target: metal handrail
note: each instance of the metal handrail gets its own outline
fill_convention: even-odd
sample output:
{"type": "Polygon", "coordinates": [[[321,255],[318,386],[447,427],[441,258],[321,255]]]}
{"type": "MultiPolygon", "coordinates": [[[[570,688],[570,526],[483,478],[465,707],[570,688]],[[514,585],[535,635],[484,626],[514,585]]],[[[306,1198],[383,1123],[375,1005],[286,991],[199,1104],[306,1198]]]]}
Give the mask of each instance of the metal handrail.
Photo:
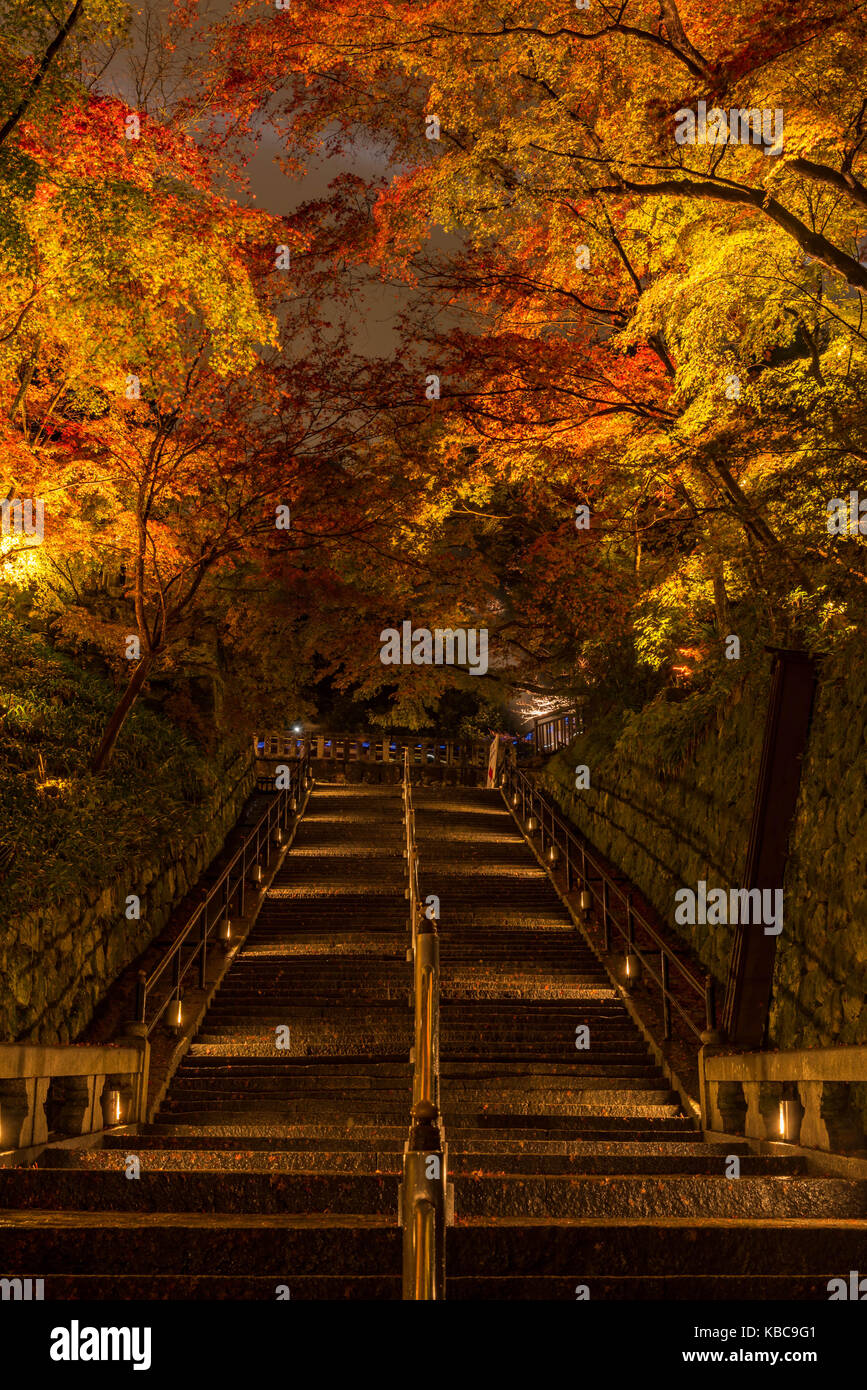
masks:
{"type": "Polygon", "coordinates": [[[588,911],[591,904],[600,903],[605,954],[610,951],[610,935],[612,925],[626,943],[627,955],[636,957],[645,971],[661,989],[664,1041],[671,1039],[671,1008],[675,1009],[691,1032],[701,1041],[719,1038],[716,1031],[715,982],[710,972],[702,980],[683,962],[647,919],[633,904],[631,889],[625,892],[581,841],[577,833],[559,814],[526,774],[513,767],[506,767],[503,791],[515,812],[520,804],[522,823],[526,824],[529,815],[535,815],[540,823],[542,853],[552,846],[565,858],[566,893],[578,886],[582,896],[589,895],[588,911]],[[672,967],[690,992],[694,993],[704,1006],[705,1028],[699,1028],[671,991],[670,980],[672,967]],[[635,942],[635,927],[640,928],[659,952],[659,974],[635,942]],[[612,912],[612,895],[619,899],[625,910],[625,928],[612,912]],[[594,882],[601,886],[598,892],[594,882]]]}
{"type": "Polygon", "coordinates": [[[408,1300],[438,1300],[445,1295],[445,1238],[447,1175],[447,1152],[439,1112],[439,942],[436,918],[422,910],[409,752],[404,749],[403,792],[409,909],[410,947],[407,954],[413,965],[413,1101],[410,1131],[403,1157],[403,1177],[399,1197],[399,1216],[403,1231],[403,1299],[408,1300]]]}
{"type": "Polygon", "coordinates": [[[415,815],[413,806],[409,757],[408,749],[405,748],[403,762],[403,784],[402,788],[404,809],[405,849],[404,853],[407,863],[409,911],[409,923],[411,935],[411,952],[414,961],[419,919],[421,908],[418,879],[418,855],[415,834],[415,815]]]}
{"type": "Polygon", "coordinates": [[[170,1026],[180,1028],[183,987],[194,966],[198,966],[197,988],[205,988],[209,946],[218,932],[225,930],[224,942],[229,940],[231,907],[237,894],[237,915],[244,916],[246,889],[259,883],[263,876],[261,861],[264,854],[265,870],[270,865],[272,846],[282,846],[284,833],[300,807],[303,793],[309,784],[309,751],[306,747],[302,756],[288,763],[288,784],[278,789],[274,798],[247,834],[237,850],[191,915],[183,930],[166,951],[151,973],[139,972],[136,994],[135,1021],[145,1025],[148,1037],[172,1005],[178,1011],[170,1026]],[[171,987],[148,1020],[148,1005],[158,984],[171,968],[171,987]]]}

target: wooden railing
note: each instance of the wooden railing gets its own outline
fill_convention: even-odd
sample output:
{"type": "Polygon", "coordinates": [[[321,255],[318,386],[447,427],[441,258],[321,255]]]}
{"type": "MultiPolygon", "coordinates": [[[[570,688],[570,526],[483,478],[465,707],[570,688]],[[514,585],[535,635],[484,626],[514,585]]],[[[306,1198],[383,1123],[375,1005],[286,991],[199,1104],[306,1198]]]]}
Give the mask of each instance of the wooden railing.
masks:
{"type": "Polygon", "coordinates": [[[570,709],[534,720],[533,733],[534,752],[539,755],[549,755],[570,744],[580,734],[584,732],[582,711],[570,709]]]}
{"type": "Polygon", "coordinates": [[[311,759],[340,762],[403,763],[405,753],[414,767],[427,765],[487,767],[489,742],[481,740],[457,740],[433,734],[412,734],[313,732],[304,735],[292,730],[277,731],[258,731],[253,738],[255,756],[260,760],[290,759],[302,756],[307,748],[311,759]]]}

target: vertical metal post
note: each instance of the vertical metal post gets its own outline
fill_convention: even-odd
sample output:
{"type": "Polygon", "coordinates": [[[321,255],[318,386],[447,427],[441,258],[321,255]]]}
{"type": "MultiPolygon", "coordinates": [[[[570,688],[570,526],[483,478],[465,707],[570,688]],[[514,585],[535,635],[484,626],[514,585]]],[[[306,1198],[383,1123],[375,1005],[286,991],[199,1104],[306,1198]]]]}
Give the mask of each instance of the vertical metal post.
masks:
{"type": "Polygon", "coordinates": [[[665,949],[660,950],[660,972],[662,984],[663,1038],[666,1042],[671,1039],[671,1023],[669,958],[665,949]]]}
{"type": "Polygon", "coordinates": [[[206,982],[206,975],[208,932],[208,902],[202,906],[200,922],[200,950],[199,973],[199,988],[204,990],[206,982]]]}
{"type": "Polygon", "coordinates": [[[146,974],[144,970],[139,970],[137,974],[136,985],[135,1008],[135,1020],[140,1023],[145,1023],[146,1003],[146,996],[147,992],[146,985],[146,974]]]}
{"type": "Polygon", "coordinates": [[[174,957],[173,974],[173,984],[172,989],[173,999],[179,1004],[181,996],[180,989],[181,965],[181,952],[179,948],[174,957]]]}
{"type": "Polygon", "coordinates": [[[609,898],[609,887],[607,878],[602,877],[602,906],[603,928],[603,939],[604,951],[607,955],[610,950],[609,898]]]}
{"type": "Polygon", "coordinates": [[[702,1039],[703,1043],[719,1042],[716,1020],[716,983],[712,974],[707,973],[705,977],[705,1003],[706,1025],[705,1034],[702,1039]]]}
{"type": "Polygon", "coordinates": [[[414,1065],[413,1103],[428,1102],[435,1106],[439,1106],[439,942],[436,923],[423,914],[417,928],[414,969],[415,1006],[414,1065]]]}

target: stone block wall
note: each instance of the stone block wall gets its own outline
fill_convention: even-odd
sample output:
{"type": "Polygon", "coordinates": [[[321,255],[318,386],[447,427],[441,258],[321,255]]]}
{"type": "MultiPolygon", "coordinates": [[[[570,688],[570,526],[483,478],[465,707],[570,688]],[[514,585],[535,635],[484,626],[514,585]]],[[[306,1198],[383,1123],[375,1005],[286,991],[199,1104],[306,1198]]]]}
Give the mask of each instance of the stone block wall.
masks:
{"type": "Polygon", "coordinates": [[[4,924],[0,939],[0,1040],[49,1044],[70,1043],[80,1036],[112,981],[160,934],[177,903],[187,894],[218,853],[256,781],[251,759],[246,771],[235,772],[230,787],[218,787],[209,803],[190,814],[200,828],[181,840],[164,841],[156,850],[130,864],[127,875],[104,884],[101,891],[48,902],[4,924]],[[126,919],[126,899],[132,893],[140,898],[140,919],[126,919]]]}
{"type": "MultiPolygon", "coordinates": [[[[666,770],[647,750],[640,716],[624,734],[622,720],[610,721],[604,734],[591,730],[548,764],[541,779],[570,818],[603,853],[621,867],[722,984],[726,979],[732,930],[724,925],[677,926],[674,921],[674,891],[705,879],[710,887],[738,887],[744,865],[765,722],[770,658],[766,657],[727,698],[676,769],[666,770]],[[590,788],[574,791],[574,766],[584,763],[590,767],[590,788]]],[[[770,1033],[771,1044],[779,1048],[867,1042],[867,669],[860,643],[822,660],[784,887],[784,926],[778,943],[770,1033]]]]}

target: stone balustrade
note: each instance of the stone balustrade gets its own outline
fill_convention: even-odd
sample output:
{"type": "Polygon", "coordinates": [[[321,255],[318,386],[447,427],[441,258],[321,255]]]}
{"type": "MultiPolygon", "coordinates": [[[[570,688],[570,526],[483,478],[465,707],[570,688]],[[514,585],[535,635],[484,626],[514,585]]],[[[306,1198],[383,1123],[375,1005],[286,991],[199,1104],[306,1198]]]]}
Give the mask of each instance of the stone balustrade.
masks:
{"type": "Polygon", "coordinates": [[[138,1123],[144,1119],[148,1080],[149,1048],[145,1037],[131,1036],[116,1044],[95,1046],[19,1044],[0,1044],[0,1161],[20,1162],[37,1153],[49,1140],[74,1139],[93,1134],[115,1125],[138,1123]]]}
{"type": "Polygon", "coordinates": [[[802,1147],[830,1153],[865,1153],[867,1145],[857,1108],[849,1105],[849,1087],[867,1081],[867,1046],[833,1047],[729,1054],[712,1047],[704,1047],[699,1056],[702,1118],[706,1132],[744,1135],[747,1139],[794,1143],[802,1147]]]}

